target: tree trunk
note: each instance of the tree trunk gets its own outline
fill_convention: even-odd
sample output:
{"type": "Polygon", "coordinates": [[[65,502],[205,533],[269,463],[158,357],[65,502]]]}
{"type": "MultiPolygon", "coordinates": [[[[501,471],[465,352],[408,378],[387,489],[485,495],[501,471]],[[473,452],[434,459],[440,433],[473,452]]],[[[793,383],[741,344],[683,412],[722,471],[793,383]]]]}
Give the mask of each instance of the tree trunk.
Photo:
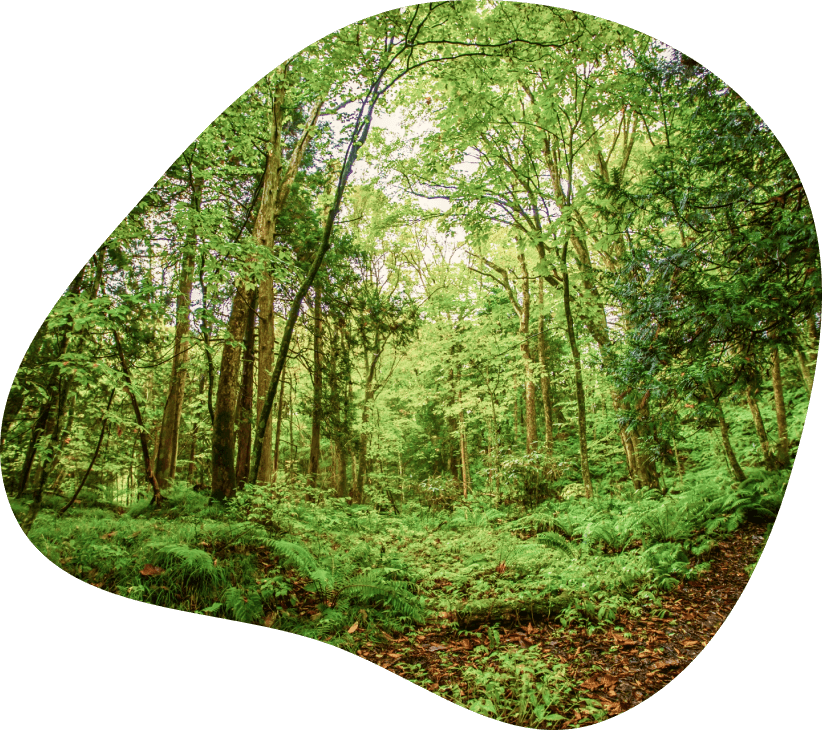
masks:
{"type": "Polygon", "coordinates": [[[578,409],[578,429],[579,433],[581,468],[586,497],[593,498],[593,487],[589,468],[584,387],[583,386],[581,360],[574,329],[570,300],[569,278],[567,264],[567,251],[568,243],[567,236],[563,246],[562,258],[563,268],[563,296],[569,342],[573,357],[575,378],[576,394],[578,409]]]}
{"type": "Polygon", "coordinates": [[[252,431],[254,418],[253,414],[254,398],[254,367],[255,357],[254,353],[256,308],[258,297],[256,293],[252,297],[252,301],[249,307],[246,320],[242,360],[243,364],[240,389],[237,406],[237,461],[236,472],[237,488],[240,489],[247,482],[250,465],[252,431]]]}
{"type": "MultiPolygon", "coordinates": [[[[459,417],[460,451],[461,457],[462,477],[463,489],[463,497],[466,497],[471,486],[467,445],[464,417],[464,412],[460,406],[459,417]]],[[[461,391],[457,396],[461,403],[461,391]]]]}
{"type": "Polygon", "coordinates": [[[223,348],[219,374],[212,441],[212,471],[211,498],[220,502],[232,496],[236,490],[235,454],[234,450],[235,436],[234,432],[241,342],[244,336],[251,294],[241,283],[236,292],[226,332],[226,341],[223,348]]]}
{"type": "Polygon", "coordinates": [[[145,476],[152,489],[152,504],[159,504],[162,498],[158,482],[154,473],[149,446],[149,438],[144,423],[138,401],[136,397],[135,390],[125,358],[121,340],[117,331],[113,330],[116,347],[131,403],[138,426],[138,432],[141,446],[145,476]]]}
{"type": "Polygon", "coordinates": [[[284,397],[284,388],[281,386],[280,391],[277,415],[276,433],[273,457],[273,468],[267,481],[263,481],[261,476],[260,483],[267,483],[268,480],[272,483],[276,482],[279,464],[281,432],[284,397]]]}
{"type": "Polygon", "coordinates": [[[4,444],[10,427],[21,410],[26,398],[29,386],[21,376],[29,369],[36,365],[41,348],[46,339],[45,335],[47,331],[45,320],[38,330],[22,361],[8,397],[2,419],[2,431],[0,431],[0,450],[4,444]]]}
{"type": "Polygon", "coordinates": [[[529,336],[530,326],[530,295],[529,274],[526,266],[524,254],[519,254],[518,258],[522,275],[521,284],[522,304],[520,310],[520,321],[519,332],[521,339],[520,349],[522,353],[525,376],[525,415],[526,437],[526,453],[530,453],[538,445],[538,439],[536,421],[536,386],[533,374],[533,358],[531,353],[529,336]]]}
{"type": "MultiPolygon", "coordinates": [[[[232,495],[236,488],[236,476],[234,464],[234,423],[233,415],[239,354],[238,341],[242,339],[250,295],[243,284],[237,288],[228,325],[227,339],[223,349],[215,412],[212,451],[212,498],[221,501],[232,495]]],[[[282,153],[282,133],[285,80],[280,78],[277,85],[272,111],[271,139],[263,178],[259,209],[255,220],[253,236],[258,245],[272,249],[278,219],[284,208],[309,140],[316,126],[323,101],[315,102],[286,168],[282,153]]],[[[292,311],[289,316],[273,379],[259,412],[259,422],[255,433],[249,480],[254,485],[258,480],[265,431],[269,428],[268,422],[275,395],[277,380],[284,364],[297,312],[292,311]]],[[[298,310],[305,292],[301,287],[296,304],[298,310]]],[[[285,66],[277,71],[284,75],[285,66]]],[[[330,224],[328,237],[330,246],[330,224]]]]}
{"type": "Polygon", "coordinates": [[[745,392],[746,398],[754,423],[755,428],[762,451],[766,470],[770,471],[774,470],[776,466],[763,420],[754,393],[752,384],[747,381],[745,392]]]}
{"type": "MultiPolygon", "coordinates": [[[[275,340],[274,329],[273,294],[273,279],[269,276],[265,276],[259,288],[259,326],[259,348],[256,413],[259,420],[267,391],[270,385],[275,340]]],[[[272,425],[270,417],[266,424],[262,439],[260,462],[257,478],[258,483],[272,483],[277,477],[272,477],[272,425]]],[[[273,471],[276,472],[276,448],[275,450],[273,471]]]]}
{"type": "Polygon", "coordinates": [[[176,303],[176,325],[174,343],[174,350],[169,388],[161,424],[157,454],[155,462],[156,476],[161,490],[167,485],[167,481],[175,477],[179,437],[179,432],[187,373],[186,364],[189,359],[187,337],[190,327],[190,303],[195,259],[194,255],[193,244],[189,243],[182,263],[180,287],[176,303]]]}
{"type": "Polygon", "coordinates": [[[540,383],[543,407],[543,413],[545,432],[545,450],[548,457],[553,456],[553,421],[550,370],[548,362],[544,322],[545,324],[544,309],[544,278],[539,275],[539,305],[540,309],[538,325],[539,329],[538,348],[538,353],[541,372],[540,383]]]}
{"type": "Polygon", "coordinates": [[[772,347],[772,363],[771,372],[778,432],[777,461],[780,468],[785,468],[789,465],[790,448],[787,425],[787,421],[780,365],[780,355],[777,347],[772,347]]]}
{"type": "Polygon", "coordinates": [[[809,394],[812,392],[813,378],[810,372],[805,354],[802,349],[801,344],[797,341],[795,345],[797,362],[802,376],[803,382],[809,394]]]}
{"type": "MultiPolygon", "coordinates": [[[[20,497],[25,491],[36,454],[38,442],[44,433],[49,433],[53,423],[53,410],[58,403],[61,392],[68,391],[68,384],[63,384],[63,389],[60,388],[60,375],[59,366],[54,365],[51,370],[46,386],[47,400],[41,405],[33,429],[29,445],[17,488],[17,496],[20,497]]],[[[60,344],[57,350],[55,360],[60,361],[68,351],[70,324],[62,326],[56,334],[60,344]]],[[[81,292],[85,265],[71,282],[68,293],[76,296],[81,292]]],[[[94,285],[90,293],[92,299],[96,297],[99,283],[96,276],[94,285]]],[[[98,273],[102,268],[102,255],[98,260],[98,273]]]]}
{"type": "Polygon", "coordinates": [[[321,292],[321,287],[317,284],[314,288],[314,322],[313,355],[313,378],[312,421],[308,471],[308,479],[310,484],[315,485],[319,468],[320,454],[320,436],[322,416],[322,325],[321,292]]]}
{"type": "Polygon", "coordinates": [[[730,440],[729,429],[720,400],[710,382],[709,386],[720,425],[721,441],[728,463],[730,469],[734,478],[738,482],[743,482],[746,477],[737,459],[730,440]]]}
{"type": "Polygon", "coordinates": [[[63,383],[57,398],[57,411],[50,434],[49,443],[44,452],[36,473],[33,489],[33,500],[28,512],[21,525],[24,532],[27,536],[41,507],[44,487],[53,466],[57,463],[62,429],[62,423],[68,391],[67,383],[63,383]]]}

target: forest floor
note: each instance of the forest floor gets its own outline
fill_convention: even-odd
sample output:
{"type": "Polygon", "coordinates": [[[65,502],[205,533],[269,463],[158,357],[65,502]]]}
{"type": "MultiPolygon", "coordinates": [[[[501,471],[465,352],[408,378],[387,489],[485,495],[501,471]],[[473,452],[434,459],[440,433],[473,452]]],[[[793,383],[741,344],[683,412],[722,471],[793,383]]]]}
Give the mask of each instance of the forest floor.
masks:
{"type": "MultiPolygon", "coordinates": [[[[706,557],[711,561],[711,568],[695,579],[681,582],[678,587],[663,596],[661,608],[644,609],[638,617],[620,616],[621,631],[609,630],[590,634],[582,630],[567,629],[550,620],[498,626],[500,643],[526,648],[535,646],[568,667],[568,676],[576,682],[577,692],[574,714],[555,726],[561,728],[584,726],[623,712],[645,700],[666,685],[698,655],[730,613],[750,577],[745,568],[753,562],[762,545],[765,526],[747,523],[718,543],[706,557]],[[584,703],[585,697],[598,704],[601,710],[593,712],[594,703],[584,703]]],[[[459,668],[475,661],[471,651],[481,644],[488,646],[490,638],[481,631],[470,633],[450,627],[426,626],[413,637],[395,637],[380,645],[365,645],[357,654],[436,693],[443,687],[454,688],[463,696],[465,688],[459,668]]]]}

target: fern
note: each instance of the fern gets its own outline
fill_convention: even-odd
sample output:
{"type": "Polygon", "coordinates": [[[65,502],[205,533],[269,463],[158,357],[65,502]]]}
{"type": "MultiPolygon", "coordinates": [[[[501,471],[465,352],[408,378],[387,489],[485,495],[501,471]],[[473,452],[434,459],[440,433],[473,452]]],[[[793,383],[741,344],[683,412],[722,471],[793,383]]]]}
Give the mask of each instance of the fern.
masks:
{"type": "Polygon", "coordinates": [[[566,539],[557,533],[553,532],[547,532],[537,535],[538,542],[546,547],[559,550],[572,558],[577,557],[577,552],[571,543],[566,539]]]}
{"type": "Polygon", "coordinates": [[[236,587],[230,587],[224,592],[223,601],[226,607],[231,613],[234,619],[246,623],[258,623],[263,616],[263,608],[262,599],[258,592],[252,591],[247,593],[236,587]]]}

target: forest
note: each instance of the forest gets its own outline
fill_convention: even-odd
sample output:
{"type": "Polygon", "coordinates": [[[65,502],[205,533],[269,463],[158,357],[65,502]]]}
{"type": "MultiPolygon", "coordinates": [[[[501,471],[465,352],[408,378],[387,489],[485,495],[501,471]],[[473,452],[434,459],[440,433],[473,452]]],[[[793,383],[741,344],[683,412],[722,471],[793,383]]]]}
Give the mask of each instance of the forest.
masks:
{"type": "Polygon", "coordinates": [[[621,713],[662,688],[704,648],[741,593],[777,517],[803,427],[818,357],[822,292],[818,239],[803,184],[771,130],[737,93],[695,60],[646,35],[592,16],[545,6],[467,0],[402,7],[352,24],[305,48],[247,90],[187,147],[75,276],[35,335],[19,369],[3,414],[0,456],[6,493],[23,532],[49,560],[88,584],[138,601],[288,631],[348,650],[479,714],[526,727],[574,728],[621,713]]]}

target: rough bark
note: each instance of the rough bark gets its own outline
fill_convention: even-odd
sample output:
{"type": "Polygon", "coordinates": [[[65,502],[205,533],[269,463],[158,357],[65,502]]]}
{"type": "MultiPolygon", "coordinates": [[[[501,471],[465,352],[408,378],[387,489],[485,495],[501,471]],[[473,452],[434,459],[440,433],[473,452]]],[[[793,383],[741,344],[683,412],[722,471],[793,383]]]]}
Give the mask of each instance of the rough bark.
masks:
{"type": "Polygon", "coordinates": [[[538,440],[536,420],[536,385],[533,373],[533,357],[531,352],[529,336],[530,330],[530,295],[529,274],[526,266],[524,254],[519,254],[518,258],[522,275],[521,285],[522,303],[520,313],[520,322],[519,333],[522,339],[520,347],[522,352],[525,375],[525,400],[526,452],[530,453],[538,444],[538,440]]]}
{"type": "Polygon", "coordinates": [[[543,408],[543,414],[545,433],[545,445],[546,455],[550,457],[553,453],[553,404],[551,390],[550,370],[548,360],[545,332],[544,301],[544,279],[540,275],[539,280],[538,301],[540,309],[538,324],[539,331],[538,344],[538,353],[541,372],[540,384],[543,408]]]}
{"type": "Polygon", "coordinates": [[[729,429],[720,400],[713,386],[709,386],[720,425],[721,442],[731,471],[734,478],[737,482],[743,482],[746,477],[738,461],[730,440],[729,429]]]}
{"type": "Polygon", "coordinates": [[[321,288],[317,284],[314,288],[313,357],[313,372],[312,385],[313,389],[311,437],[308,470],[308,479],[311,484],[316,484],[320,458],[320,436],[322,416],[322,327],[321,288]]]}
{"type": "Polygon", "coordinates": [[[789,463],[789,453],[790,449],[787,425],[787,419],[784,398],[780,364],[780,355],[777,347],[773,347],[771,371],[773,390],[778,432],[778,441],[776,458],[778,465],[782,468],[786,468],[789,463]]]}
{"type": "MultiPolygon", "coordinates": [[[[259,421],[266,394],[270,384],[273,362],[273,356],[275,340],[274,327],[273,296],[273,281],[270,276],[266,276],[261,283],[259,289],[258,317],[259,345],[256,414],[259,421]]],[[[271,449],[272,433],[272,425],[269,418],[262,437],[260,465],[256,481],[263,484],[273,482],[276,476],[272,477],[272,453],[271,449]]],[[[276,473],[276,454],[273,468],[276,473]]]]}
{"type": "Polygon", "coordinates": [[[179,433],[187,374],[186,364],[189,358],[186,338],[190,329],[190,303],[195,260],[193,246],[190,242],[185,253],[181,269],[180,287],[176,303],[176,321],[172,367],[167,397],[161,424],[155,467],[157,479],[161,490],[166,486],[168,480],[175,477],[179,438],[179,433]]]}
{"type": "Polygon", "coordinates": [[[766,469],[770,471],[776,468],[774,457],[771,450],[768,436],[764,424],[758,404],[756,400],[752,383],[747,382],[745,392],[747,403],[753,419],[756,433],[763,453],[763,457],[766,469]]]}
{"type": "Polygon", "coordinates": [[[253,423],[254,379],[254,363],[255,321],[257,296],[255,292],[246,319],[242,362],[243,366],[237,408],[237,463],[236,470],[237,488],[240,489],[247,482],[250,465],[251,444],[253,423]]]}
{"type": "Polygon", "coordinates": [[[144,423],[141,410],[135,394],[135,388],[132,381],[120,338],[115,329],[112,333],[114,337],[122,371],[127,385],[126,389],[129,395],[132,406],[138,426],[138,431],[143,459],[144,470],[146,478],[152,489],[152,504],[159,504],[162,498],[159,484],[154,473],[149,444],[149,438],[144,423]]]}
{"type": "Polygon", "coordinates": [[[805,354],[801,346],[797,341],[795,353],[796,352],[797,363],[802,377],[803,382],[809,394],[812,392],[813,378],[810,372],[805,354]]]}
{"type": "Polygon", "coordinates": [[[576,338],[570,302],[570,291],[567,264],[567,251],[568,243],[567,238],[563,246],[562,260],[563,266],[563,297],[569,343],[572,353],[574,365],[575,387],[578,410],[578,427],[580,446],[580,462],[586,497],[591,498],[593,494],[592,482],[589,468],[587,434],[587,427],[585,397],[582,376],[581,360],[576,338]]]}
{"type": "Polygon", "coordinates": [[[226,332],[226,339],[223,349],[219,373],[212,440],[212,473],[211,498],[220,502],[232,496],[236,490],[235,449],[235,436],[234,431],[241,346],[251,300],[251,293],[241,283],[235,296],[226,332]]]}
{"type": "MultiPolygon", "coordinates": [[[[281,435],[282,417],[284,398],[284,388],[280,387],[280,391],[277,415],[276,436],[275,441],[273,457],[273,470],[270,469],[270,476],[266,479],[259,475],[258,478],[261,483],[276,482],[278,467],[279,467],[280,447],[281,435]]],[[[261,466],[262,469],[262,461],[261,466]]]]}
{"type": "MultiPolygon", "coordinates": [[[[239,362],[239,342],[243,337],[246,318],[251,296],[242,283],[237,289],[232,306],[226,341],[223,348],[215,409],[212,448],[212,498],[221,501],[232,495],[236,488],[236,476],[234,460],[234,413],[239,362]]],[[[273,105],[270,146],[263,179],[259,208],[255,221],[253,235],[258,245],[273,249],[277,221],[283,210],[312,133],[316,126],[323,101],[316,102],[309,115],[301,136],[286,166],[282,153],[282,131],[285,82],[280,78],[273,105]]],[[[260,410],[261,429],[259,422],[255,436],[249,482],[257,483],[264,436],[274,398],[272,393],[271,404],[266,397],[260,410]]],[[[281,346],[282,361],[273,378],[274,391],[287,353],[287,343],[284,351],[281,346]]],[[[289,343],[296,316],[286,325],[289,343]]],[[[277,73],[286,73],[282,67],[277,73]]]]}
{"type": "MultiPolygon", "coordinates": [[[[461,457],[462,479],[463,489],[463,497],[466,497],[471,487],[467,443],[466,432],[464,420],[464,413],[460,405],[459,419],[460,453],[461,457]]],[[[458,399],[461,404],[461,391],[458,395],[458,399]]]]}

